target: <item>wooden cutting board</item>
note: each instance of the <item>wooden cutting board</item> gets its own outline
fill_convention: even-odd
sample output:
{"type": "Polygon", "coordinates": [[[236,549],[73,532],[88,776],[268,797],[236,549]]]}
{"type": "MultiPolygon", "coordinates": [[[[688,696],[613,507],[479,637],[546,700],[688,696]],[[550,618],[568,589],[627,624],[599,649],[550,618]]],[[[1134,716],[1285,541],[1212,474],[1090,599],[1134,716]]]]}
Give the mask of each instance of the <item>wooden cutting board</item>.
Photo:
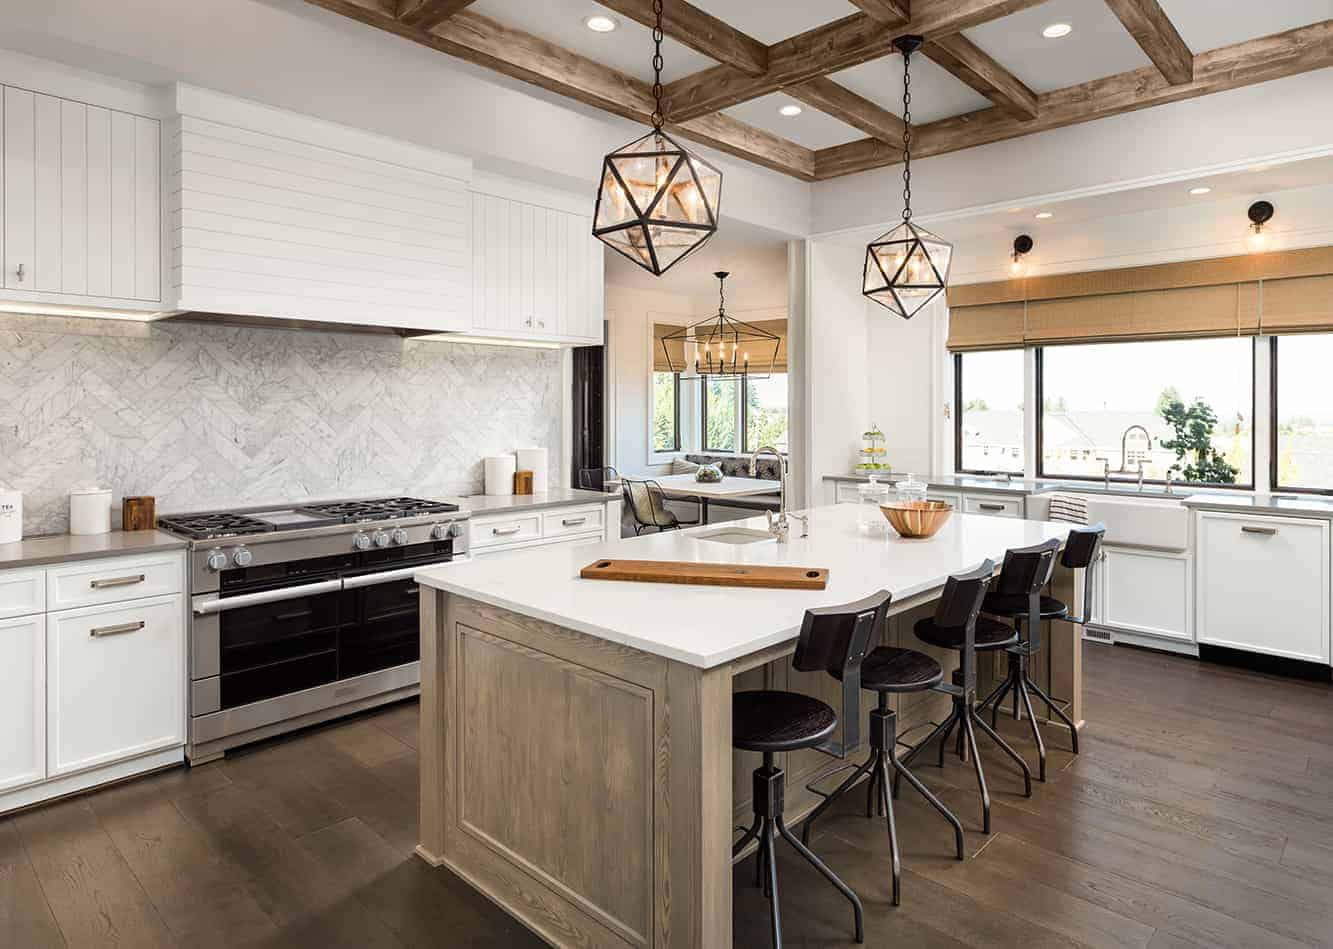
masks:
{"type": "Polygon", "coordinates": [[[602,559],[589,564],[580,571],[581,578],[658,583],[805,590],[822,590],[826,588],[829,571],[825,568],[635,560],[617,559],[602,559]]]}

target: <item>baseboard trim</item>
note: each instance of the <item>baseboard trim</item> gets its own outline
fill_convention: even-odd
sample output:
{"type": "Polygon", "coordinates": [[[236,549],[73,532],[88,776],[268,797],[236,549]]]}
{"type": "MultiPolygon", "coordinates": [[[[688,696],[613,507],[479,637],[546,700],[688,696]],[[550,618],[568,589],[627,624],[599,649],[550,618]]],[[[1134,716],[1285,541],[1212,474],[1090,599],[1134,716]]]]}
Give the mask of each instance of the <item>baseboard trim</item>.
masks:
{"type": "Polygon", "coordinates": [[[1327,683],[1333,682],[1333,667],[1324,663],[1290,658],[1207,644],[1199,644],[1199,658],[1213,663],[1260,673],[1308,681],[1327,683]]]}
{"type": "Polygon", "coordinates": [[[107,785],[121,782],[154,771],[180,766],[184,763],[183,747],[178,746],[72,775],[61,777],[0,794],[0,814],[46,803],[107,785]]]}

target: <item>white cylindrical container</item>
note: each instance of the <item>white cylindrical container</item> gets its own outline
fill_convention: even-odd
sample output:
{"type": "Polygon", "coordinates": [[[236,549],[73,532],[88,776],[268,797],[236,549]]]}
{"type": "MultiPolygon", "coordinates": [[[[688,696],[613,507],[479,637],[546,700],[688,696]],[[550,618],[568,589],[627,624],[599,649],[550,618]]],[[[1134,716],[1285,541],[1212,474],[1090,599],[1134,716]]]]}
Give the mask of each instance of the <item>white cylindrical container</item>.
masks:
{"type": "Polygon", "coordinates": [[[70,534],[81,535],[109,533],[111,526],[111,491],[95,485],[79,485],[72,490],[70,496],[70,534]]]}
{"type": "Polygon", "coordinates": [[[23,498],[22,493],[0,485],[0,544],[14,543],[22,540],[23,498]]]}
{"type": "Polygon", "coordinates": [[[506,496],[514,494],[514,475],[517,469],[515,456],[510,454],[496,456],[492,456],[484,458],[484,490],[486,495],[493,496],[506,496]]]}
{"type": "Polygon", "coordinates": [[[517,470],[529,470],[533,472],[533,493],[538,494],[548,492],[548,453],[546,448],[538,447],[517,449],[517,470]]]}

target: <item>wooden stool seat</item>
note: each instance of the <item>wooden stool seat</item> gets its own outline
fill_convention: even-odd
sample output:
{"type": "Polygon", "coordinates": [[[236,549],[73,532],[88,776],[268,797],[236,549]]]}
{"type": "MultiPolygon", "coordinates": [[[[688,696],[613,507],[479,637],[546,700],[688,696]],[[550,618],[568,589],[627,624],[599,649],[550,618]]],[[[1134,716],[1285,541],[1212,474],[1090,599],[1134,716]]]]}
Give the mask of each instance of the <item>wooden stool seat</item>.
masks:
{"type": "MultiPolygon", "coordinates": [[[[1003,649],[1018,642],[1018,634],[1012,626],[985,617],[977,617],[975,633],[975,650],[979,652],[1003,649]]],[[[917,621],[913,628],[914,635],[923,642],[943,649],[962,650],[966,631],[965,627],[948,627],[937,624],[933,616],[917,621]]]]}
{"type": "Polygon", "coordinates": [[[783,752],[813,747],[831,735],[837,726],[837,716],[833,709],[823,701],[803,694],[783,691],[759,690],[735,693],[733,697],[733,744],[737,749],[759,752],[783,752]]]}
{"type": "MultiPolygon", "coordinates": [[[[1022,594],[988,593],[984,599],[982,609],[984,613],[1006,617],[1026,617],[1029,610],[1029,596],[1022,594]]],[[[1069,615],[1069,608],[1065,603],[1048,595],[1040,595],[1039,600],[1040,619],[1060,619],[1069,615]]]]}
{"type": "MultiPolygon", "coordinates": [[[[880,646],[868,653],[861,665],[861,687],[866,690],[881,693],[907,693],[929,690],[942,681],[943,671],[939,662],[926,654],[915,650],[889,646],[880,646]]],[[[835,678],[842,679],[835,673],[835,678]]]]}

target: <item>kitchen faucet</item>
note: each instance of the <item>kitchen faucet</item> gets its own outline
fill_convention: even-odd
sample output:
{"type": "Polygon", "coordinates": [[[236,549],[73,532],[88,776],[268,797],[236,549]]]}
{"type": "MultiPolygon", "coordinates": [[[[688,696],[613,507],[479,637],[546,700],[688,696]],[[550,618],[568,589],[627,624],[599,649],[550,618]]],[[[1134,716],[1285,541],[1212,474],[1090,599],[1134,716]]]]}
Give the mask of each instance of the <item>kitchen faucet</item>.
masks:
{"type": "Polygon", "coordinates": [[[763,454],[770,454],[778,460],[778,465],[780,488],[779,515],[775,522],[771,509],[765,511],[769,532],[773,534],[779,543],[787,542],[789,535],[789,517],[800,521],[802,525],[801,537],[808,537],[808,516],[787,514],[786,503],[788,461],[781,453],[771,446],[762,446],[751,455],[749,466],[750,477],[756,477],[758,457],[763,454]]]}
{"type": "MultiPolygon", "coordinates": [[[[1147,439],[1149,451],[1152,446],[1152,438],[1147,429],[1142,424],[1135,424],[1128,427],[1122,435],[1121,467],[1115,473],[1122,474],[1131,473],[1126,466],[1127,448],[1127,441],[1128,435],[1137,429],[1147,439]]],[[[1144,468],[1146,459],[1140,458],[1137,465],[1138,485],[1138,491],[1142,493],[1144,484],[1144,468]]],[[[1108,491],[1109,489],[1109,472],[1106,476],[1108,491]]],[[[1106,466],[1109,468],[1109,461],[1106,466]]]]}

